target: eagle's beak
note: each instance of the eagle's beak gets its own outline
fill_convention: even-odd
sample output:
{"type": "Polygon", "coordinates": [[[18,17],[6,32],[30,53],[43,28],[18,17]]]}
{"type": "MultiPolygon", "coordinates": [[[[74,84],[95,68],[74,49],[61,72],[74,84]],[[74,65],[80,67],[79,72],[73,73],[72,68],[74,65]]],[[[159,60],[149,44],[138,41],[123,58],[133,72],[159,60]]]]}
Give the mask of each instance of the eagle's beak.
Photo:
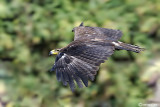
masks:
{"type": "Polygon", "coordinates": [[[49,55],[57,55],[58,53],[59,52],[55,50],[51,50],[49,53],[49,55]]]}

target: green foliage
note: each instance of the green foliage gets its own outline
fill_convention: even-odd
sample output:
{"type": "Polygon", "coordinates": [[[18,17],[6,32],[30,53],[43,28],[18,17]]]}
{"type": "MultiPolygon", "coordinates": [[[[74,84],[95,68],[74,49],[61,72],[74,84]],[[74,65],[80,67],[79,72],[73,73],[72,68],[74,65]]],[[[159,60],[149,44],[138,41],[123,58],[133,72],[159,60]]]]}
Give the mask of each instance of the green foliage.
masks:
{"type": "Polygon", "coordinates": [[[151,60],[160,58],[160,35],[160,28],[159,30],[160,22],[160,2],[157,0],[83,0],[77,0],[1,0],[0,3],[0,106],[4,102],[7,107],[32,107],[75,106],[95,106],[132,107],[136,107],[138,103],[146,101],[151,94],[151,89],[149,89],[141,78],[145,73],[146,68],[151,60]],[[123,51],[118,51],[106,62],[102,64],[95,81],[89,83],[89,87],[81,89],[77,89],[76,93],[72,93],[69,88],[64,86],[56,80],[55,73],[49,71],[54,63],[54,57],[49,57],[48,54],[51,49],[63,47],[70,43],[73,39],[72,28],[79,25],[82,20],[86,26],[95,26],[122,30],[123,34],[124,34],[121,40],[127,43],[136,44],[147,49],[145,51],[139,54],[123,51]]]}

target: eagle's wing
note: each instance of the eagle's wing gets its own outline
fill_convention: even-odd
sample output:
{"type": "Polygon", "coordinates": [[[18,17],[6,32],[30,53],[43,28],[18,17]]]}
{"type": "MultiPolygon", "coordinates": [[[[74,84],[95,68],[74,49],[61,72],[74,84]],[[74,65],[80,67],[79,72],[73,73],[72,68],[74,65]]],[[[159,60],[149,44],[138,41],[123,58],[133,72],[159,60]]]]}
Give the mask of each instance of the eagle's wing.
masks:
{"type": "Polygon", "coordinates": [[[108,40],[116,41],[120,39],[122,36],[122,32],[119,30],[112,29],[104,28],[94,27],[98,30],[96,31],[102,33],[103,36],[104,34],[104,40],[106,38],[108,40]]]}
{"type": "Polygon", "coordinates": [[[118,41],[122,36],[122,32],[119,30],[105,28],[95,27],[90,27],[82,26],[84,27],[79,27],[78,26],[77,31],[74,36],[74,40],[78,40],[85,39],[90,40],[88,39],[92,40],[101,39],[111,41],[118,41]]]}
{"type": "Polygon", "coordinates": [[[92,80],[93,81],[97,71],[98,71],[100,64],[104,62],[107,58],[113,54],[115,48],[114,47],[111,43],[100,42],[94,41],[86,42],[82,42],[76,43],[78,42],[74,41],[72,43],[65,48],[57,55],[54,66],[53,66],[52,70],[56,71],[56,76],[58,81],[62,81],[64,85],[67,85],[68,82],[72,91],[74,91],[75,86],[74,79],[80,88],[82,88],[83,87],[82,82],[82,80],[84,84],[87,88],[88,84],[88,79],[92,80]]]}

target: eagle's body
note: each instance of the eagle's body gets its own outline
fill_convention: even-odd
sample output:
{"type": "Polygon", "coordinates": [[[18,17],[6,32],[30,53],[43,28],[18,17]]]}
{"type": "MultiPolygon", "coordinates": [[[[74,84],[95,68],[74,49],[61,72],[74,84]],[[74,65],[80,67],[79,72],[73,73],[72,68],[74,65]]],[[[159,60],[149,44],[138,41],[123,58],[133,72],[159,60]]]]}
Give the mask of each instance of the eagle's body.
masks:
{"type": "MultiPolygon", "coordinates": [[[[58,81],[62,81],[64,85],[70,84],[69,85],[72,91],[74,91],[75,86],[74,79],[80,88],[83,88],[82,81],[86,87],[88,86],[88,82],[89,78],[92,82],[93,81],[101,63],[102,63],[109,57],[113,54],[115,49],[122,49],[131,51],[139,53],[139,52],[143,50],[144,49],[137,46],[132,45],[124,43],[123,43],[117,40],[121,39],[122,33],[120,30],[116,30],[104,28],[94,27],[89,27],[83,26],[83,22],[79,27],[76,27],[72,30],[75,34],[74,41],[72,42],[67,46],[58,50],[58,54],[56,58],[55,63],[51,71],[56,71],[56,76],[58,81]]],[[[56,53],[54,49],[49,53],[52,54],[56,53]]]]}

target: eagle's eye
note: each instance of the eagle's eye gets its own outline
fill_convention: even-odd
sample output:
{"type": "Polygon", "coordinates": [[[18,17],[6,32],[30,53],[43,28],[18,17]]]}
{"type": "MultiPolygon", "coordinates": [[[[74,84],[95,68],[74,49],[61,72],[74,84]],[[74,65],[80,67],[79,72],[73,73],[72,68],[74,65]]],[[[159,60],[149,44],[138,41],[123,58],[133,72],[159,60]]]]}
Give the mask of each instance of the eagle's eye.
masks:
{"type": "Polygon", "coordinates": [[[59,52],[60,50],[61,49],[57,49],[55,50],[59,52]]]}

